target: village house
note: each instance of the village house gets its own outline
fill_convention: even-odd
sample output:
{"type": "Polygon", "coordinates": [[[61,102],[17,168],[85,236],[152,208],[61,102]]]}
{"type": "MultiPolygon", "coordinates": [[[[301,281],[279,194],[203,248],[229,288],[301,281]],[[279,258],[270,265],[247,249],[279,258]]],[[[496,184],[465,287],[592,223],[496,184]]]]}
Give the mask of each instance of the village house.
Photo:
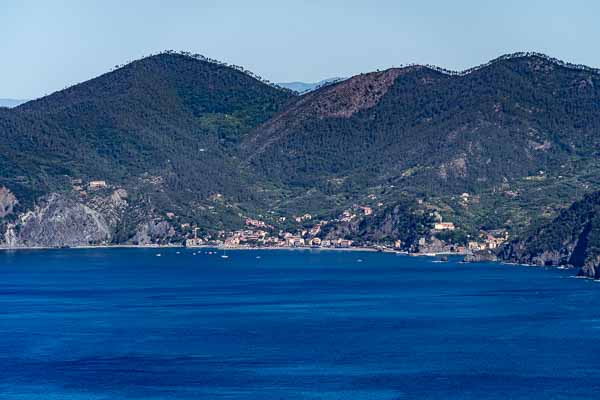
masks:
{"type": "Polygon", "coordinates": [[[305,240],[299,237],[289,237],[287,238],[286,239],[286,245],[289,247],[301,247],[305,245],[305,240]]]}
{"type": "Polygon", "coordinates": [[[286,246],[291,247],[300,247],[304,246],[304,239],[300,238],[302,237],[293,236],[292,237],[286,238],[285,241],[286,246]]]}
{"type": "Polygon", "coordinates": [[[447,230],[451,231],[455,230],[455,226],[454,223],[450,222],[438,222],[434,224],[434,230],[441,231],[447,230]]]}
{"type": "Polygon", "coordinates": [[[226,239],[225,238],[224,245],[226,247],[234,247],[239,246],[240,242],[239,238],[237,237],[230,237],[226,239]]]}
{"type": "Polygon", "coordinates": [[[320,238],[316,237],[314,238],[312,238],[310,242],[311,246],[321,246],[322,241],[321,240],[320,238]]]}
{"type": "Polygon", "coordinates": [[[371,207],[365,206],[363,206],[359,208],[361,209],[361,210],[365,216],[369,216],[373,214],[373,211],[371,207]]]}
{"type": "Polygon", "coordinates": [[[353,242],[352,240],[338,239],[336,245],[336,247],[342,248],[346,248],[351,247],[353,242]]]}
{"type": "Polygon", "coordinates": [[[467,245],[467,248],[471,251],[477,251],[484,250],[486,246],[486,244],[485,243],[481,243],[474,241],[469,241],[467,245]]]}
{"type": "Polygon", "coordinates": [[[343,212],[340,218],[341,221],[344,222],[348,222],[355,218],[356,216],[356,215],[347,210],[343,212]]]}
{"type": "Polygon", "coordinates": [[[485,241],[488,248],[491,249],[495,249],[497,248],[505,242],[505,239],[502,237],[495,237],[491,235],[488,235],[485,241]]]}
{"type": "Polygon", "coordinates": [[[305,221],[310,220],[312,219],[312,215],[307,213],[301,216],[299,216],[294,218],[296,222],[300,223],[305,221]]]}
{"type": "Polygon", "coordinates": [[[186,239],[185,246],[188,247],[197,247],[203,245],[204,241],[200,238],[194,237],[196,238],[192,238],[186,239]]]}
{"type": "Polygon", "coordinates": [[[262,227],[267,227],[267,224],[263,221],[255,219],[250,218],[246,218],[245,223],[247,226],[262,227]]]}
{"type": "Polygon", "coordinates": [[[92,189],[97,189],[106,188],[107,186],[107,185],[106,181],[102,180],[97,180],[99,181],[90,181],[88,185],[89,188],[92,189]]]}

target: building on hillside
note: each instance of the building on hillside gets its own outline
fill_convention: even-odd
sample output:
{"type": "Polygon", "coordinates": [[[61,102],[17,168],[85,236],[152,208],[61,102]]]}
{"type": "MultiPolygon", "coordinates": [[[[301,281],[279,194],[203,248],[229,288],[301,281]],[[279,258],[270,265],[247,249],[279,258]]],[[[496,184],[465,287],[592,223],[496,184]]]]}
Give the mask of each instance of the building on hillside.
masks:
{"type": "Polygon", "coordinates": [[[240,242],[240,239],[237,237],[230,237],[224,240],[224,246],[229,247],[234,247],[239,246],[240,242]]]}
{"type": "Polygon", "coordinates": [[[295,221],[299,223],[312,219],[312,215],[307,213],[301,216],[294,217],[295,221]]]}
{"type": "Polygon", "coordinates": [[[336,242],[336,247],[343,248],[347,248],[351,247],[353,242],[352,240],[338,239],[337,244],[336,242]]]}
{"type": "Polygon", "coordinates": [[[247,226],[262,227],[267,227],[267,224],[263,221],[255,219],[250,218],[246,218],[245,223],[247,226]]]}
{"type": "Polygon", "coordinates": [[[301,247],[305,245],[305,240],[299,237],[289,237],[287,238],[286,239],[286,245],[289,247],[301,247]]]}
{"type": "Polygon", "coordinates": [[[190,238],[186,240],[185,245],[187,247],[197,247],[203,245],[204,241],[200,238],[190,238]]]}
{"type": "Polygon", "coordinates": [[[480,243],[475,241],[469,241],[467,246],[470,251],[477,251],[484,250],[486,246],[484,243],[480,243]]]}
{"type": "Polygon", "coordinates": [[[448,230],[451,231],[455,230],[455,225],[451,222],[438,222],[434,224],[434,229],[440,231],[448,230]]]}
{"type": "Polygon", "coordinates": [[[497,248],[505,242],[505,238],[501,237],[500,238],[489,235],[488,236],[485,241],[488,248],[491,249],[495,249],[497,248]]]}
{"type": "Polygon", "coordinates": [[[97,180],[99,181],[90,181],[88,185],[89,188],[92,189],[97,189],[106,188],[107,186],[107,185],[106,181],[102,180],[97,180]]]}

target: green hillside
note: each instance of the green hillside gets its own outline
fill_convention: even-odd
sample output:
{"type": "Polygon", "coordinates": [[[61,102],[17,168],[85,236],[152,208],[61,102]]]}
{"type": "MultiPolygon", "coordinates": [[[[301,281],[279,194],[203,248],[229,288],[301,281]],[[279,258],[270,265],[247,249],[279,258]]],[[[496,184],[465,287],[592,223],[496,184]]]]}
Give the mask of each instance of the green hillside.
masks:
{"type": "Polygon", "coordinates": [[[237,199],[253,197],[247,186],[252,174],[239,168],[235,155],[237,143],[253,128],[281,109],[293,95],[288,91],[273,87],[233,68],[175,53],[164,53],[136,61],[99,77],[11,110],[0,109],[0,184],[11,188],[24,201],[31,202],[38,194],[63,188],[71,178],[100,179],[130,187],[142,175],[159,176],[166,181],[166,191],[175,198],[185,196],[189,202],[218,192],[237,199]]]}

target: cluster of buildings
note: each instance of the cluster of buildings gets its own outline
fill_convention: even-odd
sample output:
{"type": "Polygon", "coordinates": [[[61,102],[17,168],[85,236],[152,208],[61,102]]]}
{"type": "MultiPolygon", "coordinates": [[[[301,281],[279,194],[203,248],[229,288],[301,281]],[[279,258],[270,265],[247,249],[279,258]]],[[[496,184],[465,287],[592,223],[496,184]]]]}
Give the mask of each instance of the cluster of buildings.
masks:
{"type": "Polygon", "coordinates": [[[499,247],[509,239],[509,235],[507,231],[501,230],[495,230],[497,231],[485,232],[481,232],[479,241],[469,241],[467,246],[470,251],[495,250],[499,247]]]}
{"type": "Polygon", "coordinates": [[[105,180],[93,180],[86,183],[81,179],[72,179],[71,181],[72,189],[77,192],[82,196],[86,196],[88,193],[88,191],[94,191],[104,189],[110,187],[105,180]]]}
{"type": "Polygon", "coordinates": [[[228,247],[250,246],[269,247],[351,247],[353,242],[350,240],[339,239],[331,240],[323,240],[316,236],[312,236],[305,231],[294,234],[290,232],[281,232],[277,235],[270,235],[266,230],[239,230],[226,237],[223,242],[223,246],[228,247]]]}
{"type": "Polygon", "coordinates": [[[338,218],[339,221],[344,222],[349,222],[361,216],[370,216],[374,213],[372,207],[359,205],[354,205],[351,209],[343,211],[341,215],[338,218]]]}

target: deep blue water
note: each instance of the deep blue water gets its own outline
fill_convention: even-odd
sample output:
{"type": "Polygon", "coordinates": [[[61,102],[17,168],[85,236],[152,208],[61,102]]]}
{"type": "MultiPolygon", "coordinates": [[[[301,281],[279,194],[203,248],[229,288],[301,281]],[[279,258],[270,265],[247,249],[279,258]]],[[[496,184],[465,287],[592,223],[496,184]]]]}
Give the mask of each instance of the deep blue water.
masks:
{"type": "Polygon", "coordinates": [[[435,263],[430,259],[374,253],[311,251],[230,251],[228,259],[180,250],[113,249],[0,252],[0,399],[270,399],[535,399],[598,398],[600,387],[600,283],[571,277],[574,271],[486,264],[435,263]]]}

